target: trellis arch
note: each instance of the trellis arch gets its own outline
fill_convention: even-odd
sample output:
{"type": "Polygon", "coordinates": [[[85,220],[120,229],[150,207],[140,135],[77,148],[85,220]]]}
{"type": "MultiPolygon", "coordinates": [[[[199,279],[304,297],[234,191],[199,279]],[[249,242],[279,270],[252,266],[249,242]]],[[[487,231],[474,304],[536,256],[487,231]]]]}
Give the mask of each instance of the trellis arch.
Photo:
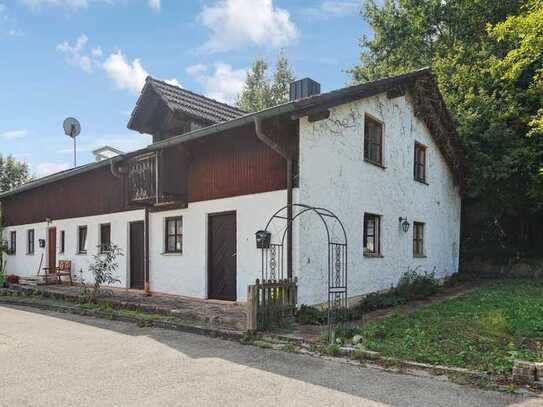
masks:
{"type": "Polygon", "coordinates": [[[322,221],[326,234],[328,253],[327,267],[328,271],[328,300],[329,324],[332,320],[331,311],[347,307],[348,244],[347,235],[343,224],[337,215],[329,209],[297,203],[295,204],[287,205],[276,211],[267,222],[264,232],[270,233],[270,242],[262,247],[262,268],[261,273],[262,281],[276,281],[284,279],[284,244],[288,229],[293,227],[294,222],[304,214],[312,213],[322,221]],[[278,241],[272,241],[273,234],[271,234],[270,229],[274,222],[281,222],[286,224],[278,241]],[[286,214],[290,206],[294,214],[290,222],[286,214]],[[331,233],[333,224],[338,226],[339,232],[333,236],[331,233]]]}

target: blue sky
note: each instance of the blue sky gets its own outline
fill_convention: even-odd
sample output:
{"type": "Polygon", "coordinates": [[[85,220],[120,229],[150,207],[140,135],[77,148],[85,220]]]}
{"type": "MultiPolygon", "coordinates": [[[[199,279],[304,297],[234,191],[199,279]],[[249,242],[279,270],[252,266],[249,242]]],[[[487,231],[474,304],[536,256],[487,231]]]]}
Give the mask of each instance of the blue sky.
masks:
{"type": "Polygon", "coordinates": [[[0,0],[0,154],[13,154],[18,159],[28,162],[35,176],[41,176],[70,167],[72,158],[71,142],[64,134],[61,127],[64,117],[73,116],[79,118],[83,129],[78,141],[78,164],[93,161],[91,150],[109,144],[126,152],[149,144],[151,137],[127,130],[126,125],[146,74],[178,84],[185,88],[228,102],[232,101],[242,85],[246,71],[256,56],[263,56],[273,64],[279,49],[284,48],[298,78],[308,76],[320,82],[324,91],[344,86],[350,79],[345,71],[358,62],[359,52],[358,39],[370,30],[359,14],[360,0],[128,0],[0,0]]]}

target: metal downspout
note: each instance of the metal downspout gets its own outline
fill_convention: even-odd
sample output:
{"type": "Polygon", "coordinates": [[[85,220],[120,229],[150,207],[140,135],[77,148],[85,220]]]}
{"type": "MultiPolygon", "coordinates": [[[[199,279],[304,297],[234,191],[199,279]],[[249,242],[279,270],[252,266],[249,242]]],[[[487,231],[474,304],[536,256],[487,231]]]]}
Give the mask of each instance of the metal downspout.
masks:
{"type": "Polygon", "coordinates": [[[146,205],[145,209],[144,232],[144,273],[145,277],[144,288],[144,293],[149,296],[151,295],[150,291],[149,276],[149,209],[146,205]]]}
{"type": "Polygon", "coordinates": [[[293,255],[292,244],[293,238],[291,225],[292,221],[293,213],[292,209],[293,197],[292,172],[293,168],[293,160],[289,153],[286,151],[278,144],[264,133],[262,126],[262,119],[258,117],[254,117],[255,131],[257,136],[261,141],[279,154],[286,160],[287,168],[287,178],[286,182],[287,188],[287,278],[292,279],[292,271],[293,255]]]}

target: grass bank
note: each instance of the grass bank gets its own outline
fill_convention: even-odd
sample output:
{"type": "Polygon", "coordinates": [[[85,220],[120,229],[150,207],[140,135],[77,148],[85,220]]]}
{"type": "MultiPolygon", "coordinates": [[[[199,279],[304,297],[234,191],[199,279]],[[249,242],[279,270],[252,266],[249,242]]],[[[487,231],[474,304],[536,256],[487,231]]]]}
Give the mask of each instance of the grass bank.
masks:
{"type": "Polygon", "coordinates": [[[497,282],[489,286],[479,288],[463,296],[428,306],[407,316],[393,315],[382,320],[366,325],[362,333],[364,345],[367,349],[377,351],[387,356],[421,362],[488,371],[499,374],[510,373],[514,359],[534,361],[543,361],[543,282],[529,280],[510,280],[497,282]]]}

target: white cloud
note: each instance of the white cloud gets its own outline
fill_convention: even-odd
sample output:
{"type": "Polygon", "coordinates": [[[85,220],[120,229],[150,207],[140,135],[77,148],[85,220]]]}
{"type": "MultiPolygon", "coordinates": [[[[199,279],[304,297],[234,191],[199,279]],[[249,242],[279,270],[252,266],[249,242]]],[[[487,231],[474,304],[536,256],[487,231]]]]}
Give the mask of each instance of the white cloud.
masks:
{"type": "Polygon", "coordinates": [[[85,48],[88,42],[88,38],[85,34],[81,34],[72,46],[67,40],[57,45],[56,50],[64,54],[67,62],[75,66],[79,67],[87,73],[91,73],[96,65],[96,61],[92,58],[96,57],[95,52],[96,49],[92,51],[90,55],[85,54],[85,48]]]}
{"type": "Polygon", "coordinates": [[[323,0],[319,6],[305,9],[304,13],[310,17],[321,19],[325,19],[333,17],[354,16],[358,16],[362,7],[362,1],[358,0],[323,0]]]}
{"type": "Polygon", "coordinates": [[[246,76],[246,69],[233,69],[230,65],[223,63],[215,63],[213,72],[208,73],[208,67],[204,65],[200,64],[187,67],[187,73],[193,77],[201,84],[204,89],[204,94],[208,97],[227,103],[234,103],[238,95],[242,90],[246,76]]]}
{"type": "Polygon", "coordinates": [[[187,73],[191,76],[194,77],[206,71],[207,70],[207,66],[203,64],[197,64],[189,66],[186,69],[187,73]]]}
{"type": "Polygon", "coordinates": [[[45,6],[51,6],[64,7],[76,10],[88,7],[89,1],[87,0],[22,0],[22,3],[34,9],[36,9],[45,6]]]}
{"type": "MultiPolygon", "coordinates": [[[[87,52],[87,47],[89,40],[85,34],[81,34],[72,46],[67,40],[57,45],[57,51],[63,53],[68,63],[77,66],[87,73],[92,73],[97,68],[103,70],[110,79],[114,81],[117,86],[122,89],[126,89],[137,93],[140,92],[145,83],[145,79],[149,74],[145,69],[139,59],[134,59],[131,63],[123,54],[121,50],[110,53],[105,60],[103,59],[104,53],[101,47],[97,46],[87,52]]],[[[164,81],[175,86],[183,87],[176,78],[175,77],[164,81]]]]}
{"type": "Polygon", "coordinates": [[[8,131],[1,133],[0,134],[0,139],[7,140],[12,140],[24,137],[29,133],[28,130],[11,130],[13,131],[8,131]]]}
{"type": "Polygon", "coordinates": [[[173,79],[167,79],[163,81],[171,85],[179,87],[182,87],[181,83],[179,83],[179,81],[175,78],[171,78],[173,79]]]}
{"type": "Polygon", "coordinates": [[[290,14],[286,10],[273,6],[273,0],[218,0],[211,6],[205,6],[197,19],[211,31],[209,40],[201,47],[201,51],[216,52],[224,52],[247,45],[254,44],[261,46],[281,47],[286,45],[298,37],[298,30],[290,19],[290,14]]]}
{"type": "Polygon", "coordinates": [[[135,59],[131,62],[126,60],[121,51],[119,50],[109,55],[108,57],[102,66],[108,77],[114,81],[119,88],[126,89],[136,92],[140,92],[145,83],[145,79],[149,74],[143,67],[139,59],[135,59]]]}
{"type": "Polygon", "coordinates": [[[99,46],[91,50],[91,55],[96,58],[101,58],[103,56],[103,52],[101,48],[99,46]]]}
{"type": "Polygon", "coordinates": [[[321,3],[321,7],[323,11],[330,14],[334,16],[352,15],[356,15],[360,12],[361,6],[361,0],[341,1],[336,1],[326,0],[321,3]]]}
{"type": "Polygon", "coordinates": [[[151,8],[154,10],[159,11],[161,7],[161,0],[149,0],[148,3],[150,8],[151,8]]]}
{"type": "Polygon", "coordinates": [[[58,163],[46,162],[44,163],[38,164],[35,169],[36,177],[42,177],[56,173],[67,169],[70,168],[69,164],[65,163],[58,163]]]}

